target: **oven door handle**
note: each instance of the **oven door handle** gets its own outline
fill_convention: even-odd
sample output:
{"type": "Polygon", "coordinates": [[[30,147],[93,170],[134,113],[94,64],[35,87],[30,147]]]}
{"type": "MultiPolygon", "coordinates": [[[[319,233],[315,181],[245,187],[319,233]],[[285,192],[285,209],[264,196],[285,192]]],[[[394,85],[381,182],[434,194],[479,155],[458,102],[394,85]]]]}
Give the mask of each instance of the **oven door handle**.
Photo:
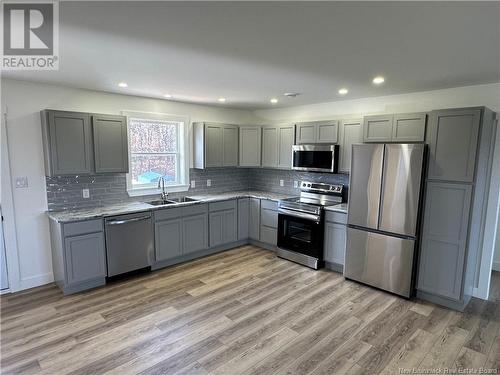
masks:
{"type": "Polygon", "coordinates": [[[282,208],[279,208],[278,213],[281,214],[294,217],[301,218],[314,221],[318,224],[321,220],[321,216],[319,215],[310,214],[296,211],[282,208]]]}

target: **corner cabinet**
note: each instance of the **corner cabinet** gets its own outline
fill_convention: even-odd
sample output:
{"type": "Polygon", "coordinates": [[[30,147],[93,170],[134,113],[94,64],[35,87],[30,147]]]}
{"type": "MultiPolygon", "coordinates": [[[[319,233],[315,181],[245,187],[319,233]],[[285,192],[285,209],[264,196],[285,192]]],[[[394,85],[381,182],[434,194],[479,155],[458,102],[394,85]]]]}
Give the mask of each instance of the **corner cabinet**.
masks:
{"type": "Polygon", "coordinates": [[[239,129],[239,167],[257,167],[261,166],[261,152],[262,130],[261,126],[241,126],[239,129]]]}
{"type": "Polygon", "coordinates": [[[194,144],[194,167],[197,169],[203,169],[213,167],[234,167],[238,165],[238,136],[239,138],[238,126],[226,124],[200,122],[193,124],[194,144]]]}
{"type": "Polygon", "coordinates": [[[45,172],[47,176],[73,175],[77,174],[81,175],[97,173],[128,173],[128,155],[127,122],[124,116],[107,115],[49,110],[45,110],[41,112],[45,172]]]}
{"type": "Polygon", "coordinates": [[[291,169],[292,161],[292,147],[295,142],[295,125],[289,125],[267,126],[262,127],[262,167],[269,168],[291,169]]]}
{"type": "Polygon", "coordinates": [[[366,142],[424,142],[425,138],[425,133],[427,113],[411,113],[409,114],[394,114],[371,116],[364,117],[363,130],[363,141],[366,142]]]}
{"type": "Polygon", "coordinates": [[[297,138],[296,140],[297,144],[326,143],[335,144],[338,142],[338,126],[339,122],[335,120],[330,121],[296,123],[297,134],[297,138]]]}

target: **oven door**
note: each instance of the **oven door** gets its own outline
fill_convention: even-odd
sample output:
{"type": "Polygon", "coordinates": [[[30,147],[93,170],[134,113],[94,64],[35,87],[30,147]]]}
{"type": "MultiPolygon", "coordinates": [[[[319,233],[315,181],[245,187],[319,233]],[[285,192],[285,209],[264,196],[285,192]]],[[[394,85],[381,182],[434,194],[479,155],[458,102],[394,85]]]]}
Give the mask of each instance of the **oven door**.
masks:
{"type": "Polygon", "coordinates": [[[300,253],[317,259],[321,261],[323,260],[323,251],[324,223],[322,219],[318,221],[285,214],[279,212],[278,219],[278,247],[283,249],[300,253]]]}

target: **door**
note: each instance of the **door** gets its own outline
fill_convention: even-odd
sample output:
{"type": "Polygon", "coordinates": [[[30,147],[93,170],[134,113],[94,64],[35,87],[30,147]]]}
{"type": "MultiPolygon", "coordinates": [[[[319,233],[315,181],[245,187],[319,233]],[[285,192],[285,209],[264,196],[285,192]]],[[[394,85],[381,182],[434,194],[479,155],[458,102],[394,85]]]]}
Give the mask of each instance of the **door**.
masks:
{"type": "Polygon", "coordinates": [[[315,122],[311,122],[307,123],[300,123],[296,125],[297,127],[297,144],[307,144],[316,143],[317,134],[316,136],[317,127],[315,122]]]}
{"type": "Polygon", "coordinates": [[[432,111],[429,132],[430,158],[428,179],[467,182],[472,182],[474,178],[475,163],[479,132],[479,127],[481,114],[481,110],[444,110],[440,111],[432,111]]]}
{"type": "Polygon", "coordinates": [[[89,234],[65,238],[65,262],[67,278],[67,283],[72,284],[79,283],[98,278],[104,278],[106,274],[104,242],[103,232],[89,234]]]}
{"type": "Polygon", "coordinates": [[[334,144],[338,142],[338,121],[331,121],[327,122],[319,122],[317,125],[317,143],[325,143],[334,144]]]}
{"type": "Polygon", "coordinates": [[[155,224],[155,249],[156,261],[160,261],[174,258],[182,255],[182,219],[180,218],[157,222],[155,224]]]}
{"type": "Polygon", "coordinates": [[[351,147],[353,151],[352,155],[349,196],[348,224],[374,229],[378,227],[381,187],[384,150],[384,144],[356,144],[351,147]]]}
{"type": "Polygon", "coordinates": [[[254,126],[252,127],[240,127],[239,132],[239,166],[244,167],[257,167],[261,165],[261,127],[254,126]]]}
{"type": "Polygon", "coordinates": [[[241,240],[249,238],[249,220],[250,202],[250,198],[243,198],[238,200],[238,240],[241,240]]]}
{"type": "Polygon", "coordinates": [[[352,145],[363,141],[362,124],[361,118],[356,120],[346,120],[341,122],[340,128],[341,136],[340,157],[340,161],[339,170],[342,172],[350,172],[352,149],[352,145]]]}
{"type": "Polygon", "coordinates": [[[345,256],[346,240],[346,226],[341,224],[326,222],[325,225],[325,231],[324,244],[325,252],[324,256],[326,261],[337,264],[344,265],[345,256]]]}
{"type": "Polygon", "coordinates": [[[412,291],[414,249],[415,241],[393,237],[348,227],[347,230],[347,242],[344,272],[345,277],[365,283],[409,298],[412,291]]]}
{"type": "Polygon", "coordinates": [[[461,300],[462,290],[462,277],[464,270],[464,265],[468,234],[468,225],[472,191],[472,186],[467,184],[443,183],[429,181],[427,185],[424,224],[422,239],[418,288],[423,291],[457,300],[461,300]]]}
{"type": "Polygon", "coordinates": [[[380,116],[368,116],[364,118],[364,123],[363,127],[364,133],[364,142],[390,142],[392,139],[393,119],[393,115],[382,115],[380,116]]]}
{"type": "Polygon", "coordinates": [[[238,166],[238,126],[231,126],[225,125],[223,128],[223,166],[238,166]]]}
{"type": "Polygon", "coordinates": [[[49,111],[48,116],[49,130],[51,169],[50,176],[62,175],[89,174],[92,172],[92,157],[93,151],[91,147],[91,132],[90,119],[89,115],[84,113],[53,111],[49,111]]]}
{"type": "Polygon", "coordinates": [[[204,214],[197,215],[184,218],[183,221],[182,231],[183,235],[183,243],[182,241],[183,254],[187,254],[203,250],[208,248],[208,216],[205,212],[204,214]]]}
{"type": "Polygon", "coordinates": [[[278,143],[279,154],[278,167],[287,169],[291,169],[292,165],[292,147],[295,141],[295,128],[294,124],[289,126],[279,126],[279,145],[278,143]]]}
{"type": "Polygon", "coordinates": [[[262,167],[268,167],[273,168],[278,166],[278,127],[264,127],[262,131],[262,167]]]}
{"type": "Polygon", "coordinates": [[[393,126],[392,141],[397,142],[424,142],[425,138],[426,119],[427,117],[426,113],[412,113],[410,114],[398,114],[394,115],[393,126]]]}
{"type": "Polygon", "coordinates": [[[406,236],[416,236],[417,222],[417,217],[419,206],[422,177],[422,172],[424,165],[424,144],[387,144],[385,148],[383,174],[383,182],[381,196],[379,230],[406,236]]]}
{"type": "Polygon", "coordinates": [[[293,251],[322,260],[323,258],[323,250],[324,227],[321,221],[319,222],[305,218],[297,217],[285,214],[278,214],[278,236],[277,243],[279,248],[293,251]]]}
{"type": "Polygon", "coordinates": [[[96,173],[128,173],[129,168],[128,157],[127,124],[125,116],[92,115],[92,121],[94,141],[94,149],[95,169],[96,173]]]}
{"type": "Polygon", "coordinates": [[[260,199],[256,198],[250,198],[249,203],[249,238],[256,240],[260,240],[260,207],[261,203],[260,199]]]}
{"type": "Polygon", "coordinates": [[[205,167],[221,167],[223,164],[223,131],[221,125],[213,124],[205,124],[205,161],[206,159],[205,167]]]}

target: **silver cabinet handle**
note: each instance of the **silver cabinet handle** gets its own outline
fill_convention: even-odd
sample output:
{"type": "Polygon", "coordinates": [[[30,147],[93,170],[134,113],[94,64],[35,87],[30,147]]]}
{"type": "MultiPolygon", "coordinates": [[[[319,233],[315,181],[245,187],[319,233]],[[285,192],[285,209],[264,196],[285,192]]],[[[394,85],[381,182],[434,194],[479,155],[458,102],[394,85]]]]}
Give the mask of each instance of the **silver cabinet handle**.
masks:
{"type": "Polygon", "coordinates": [[[301,218],[314,221],[318,223],[320,222],[321,218],[320,216],[312,214],[303,213],[295,211],[282,208],[281,207],[278,211],[279,214],[281,214],[299,218],[301,218]]]}
{"type": "Polygon", "coordinates": [[[119,225],[146,220],[152,218],[149,216],[143,216],[141,217],[128,219],[122,220],[117,220],[107,221],[106,224],[109,225],[119,225]]]}

